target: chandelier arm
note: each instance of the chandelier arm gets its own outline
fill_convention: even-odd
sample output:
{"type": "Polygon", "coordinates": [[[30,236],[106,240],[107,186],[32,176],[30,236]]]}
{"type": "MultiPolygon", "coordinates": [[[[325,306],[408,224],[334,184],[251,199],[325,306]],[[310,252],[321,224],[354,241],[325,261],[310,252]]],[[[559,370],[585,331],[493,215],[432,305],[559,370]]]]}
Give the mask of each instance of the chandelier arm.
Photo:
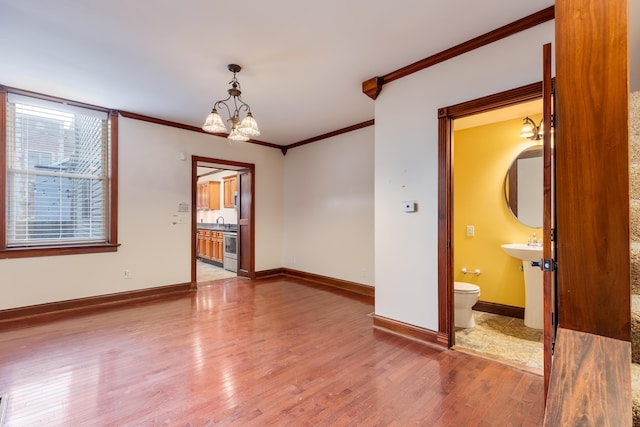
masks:
{"type": "Polygon", "coordinates": [[[237,99],[240,103],[241,104],[240,107],[237,107],[238,112],[239,111],[244,111],[250,113],[252,112],[248,103],[244,102],[240,96],[238,96],[237,99]]]}
{"type": "Polygon", "coordinates": [[[217,101],[214,105],[214,109],[215,107],[217,109],[221,104],[227,110],[227,114],[230,116],[231,116],[231,112],[229,107],[226,101],[229,101],[231,98],[231,96],[230,96],[226,98],[227,99],[217,101]]]}
{"type": "Polygon", "coordinates": [[[234,95],[233,100],[234,108],[234,112],[233,116],[234,118],[239,120],[239,113],[238,102],[237,104],[238,97],[234,95]]]}

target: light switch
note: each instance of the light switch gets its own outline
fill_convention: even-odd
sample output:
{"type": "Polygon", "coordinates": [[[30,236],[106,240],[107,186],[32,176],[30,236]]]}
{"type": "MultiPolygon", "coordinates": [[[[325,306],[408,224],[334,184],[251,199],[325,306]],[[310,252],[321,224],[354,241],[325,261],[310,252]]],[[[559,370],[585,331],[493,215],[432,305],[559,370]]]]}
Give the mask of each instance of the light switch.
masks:
{"type": "Polygon", "coordinates": [[[472,225],[467,225],[466,228],[466,236],[469,237],[474,237],[475,233],[475,227],[472,225]]]}

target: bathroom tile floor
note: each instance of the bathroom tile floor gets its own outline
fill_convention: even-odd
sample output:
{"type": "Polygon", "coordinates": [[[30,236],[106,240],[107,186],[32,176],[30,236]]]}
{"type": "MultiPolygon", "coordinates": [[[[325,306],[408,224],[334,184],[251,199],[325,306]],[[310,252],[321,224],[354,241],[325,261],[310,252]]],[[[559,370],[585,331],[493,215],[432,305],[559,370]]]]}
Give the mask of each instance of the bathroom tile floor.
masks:
{"type": "Polygon", "coordinates": [[[466,349],[473,353],[541,374],[543,367],[543,331],[526,327],[522,319],[507,317],[489,313],[474,311],[476,328],[455,328],[455,348],[463,351],[466,349]]]}
{"type": "Polygon", "coordinates": [[[229,278],[236,277],[236,273],[229,271],[219,267],[214,266],[210,264],[196,260],[196,269],[197,283],[209,281],[229,278]]]}

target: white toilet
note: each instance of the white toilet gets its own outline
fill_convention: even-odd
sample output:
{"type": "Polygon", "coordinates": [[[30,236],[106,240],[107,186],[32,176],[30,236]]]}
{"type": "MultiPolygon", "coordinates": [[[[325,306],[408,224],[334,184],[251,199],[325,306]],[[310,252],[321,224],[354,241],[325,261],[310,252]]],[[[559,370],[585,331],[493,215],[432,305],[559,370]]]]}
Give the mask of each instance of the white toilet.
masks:
{"type": "Polygon", "coordinates": [[[475,327],[475,322],[472,311],[473,305],[478,301],[480,294],[480,290],[479,286],[469,283],[456,281],[454,284],[454,323],[456,327],[469,328],[475,327]]]}

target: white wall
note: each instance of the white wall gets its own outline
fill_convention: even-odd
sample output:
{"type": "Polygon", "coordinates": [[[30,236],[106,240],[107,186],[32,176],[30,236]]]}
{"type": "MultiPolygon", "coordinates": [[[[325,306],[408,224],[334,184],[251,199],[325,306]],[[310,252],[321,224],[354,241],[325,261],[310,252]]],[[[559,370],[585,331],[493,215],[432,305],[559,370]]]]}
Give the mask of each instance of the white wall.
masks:
{"type": "Polygon", "coordinates": [[[374,131],[373,126],[289,150],[285,159],[285,199],[284,266],[293,269],[368,285],[374,285],[373,265],[374,239],[373,181],[374,177],[373,141],[374,131]]]}
{"type": "Polygon", "coordinates": [[[230,144],[222,138],[120,117],[119,150],[119,240],[121,246],[116,253],[78,255],[16,259],[0,259],[0,309],[5,309],[92,296],[190,282],[191,212],[186,213],[186,224],[172,225],[180,202],[191,202],[191,155],[195,155],[256,164],[256,271],[281,267],[283,200],[283,174],[284,158],[279,150],[251,144],[230,144]],[[186,161],[178,160],[180,151],[185,151],[190,158],[186,161]],[[131,271],[132,278],[124,279],[124,269],[131,271]]]}
{"type": "Polygon", "coordinates": [[[375,313],[379,315],[436,331],[438,330],[438,205],[438,132],[437,109],[542,80],[542,45],[554,39],[554,22],[551,21],[385,85],[376,101],[375,110],[375,267],[376,286],[375,313]],[[416,200],[419,207],[416,213],[402,213],[401,201],[416,200]]]}

